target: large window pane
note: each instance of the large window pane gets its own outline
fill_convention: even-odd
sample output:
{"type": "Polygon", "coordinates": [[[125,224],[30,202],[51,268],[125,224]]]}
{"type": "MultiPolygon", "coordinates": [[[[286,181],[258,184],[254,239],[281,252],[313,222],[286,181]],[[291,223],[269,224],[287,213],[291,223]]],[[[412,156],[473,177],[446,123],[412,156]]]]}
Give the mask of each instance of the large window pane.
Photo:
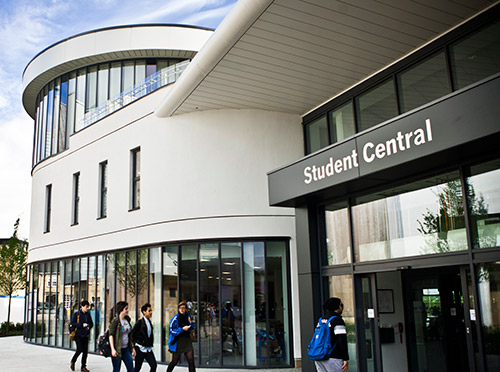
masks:
{"type": "Polygon", "coordinates": [[[98,79],[97,105],[99,107],[103,105],[108,99],[109,72],[109,64],[99,64],[98,79]]]}
{"type": "Polygon", "coordinates": [[[451,63],[453,80],[455,89],[460,89],[464,87],[496,73],[500,71],[500,22],[497,22],[485,28],[458,42],[450,47],[451,63]]]}
{"type": "Polygon", "coordinates": [[[242,290],[241,279],[242,275],[241,270],[242,250],[241,243],[221,243],[221,291],[222,295],[221,302],[223,304],[222,317],[223,332],[222,337],[223,365],[228,366],[243,365],[243,355],[244,349],[243,340],[244,336],[243,332],[242,315],[242,290]]]}
{"type": "MultiPolygon", "coordinates": [[[[181,246],[181,260],[179,285],[180,289],[179,301],[186,301],[188,304],[188,310],[194,321],[197,325],[198,333],[202,334],[203,321],[200,316],[200,321],[198,318],[198,302],[197,279],[198,246],[195,244],[190,244],[181,246]]],[[[195,360],[197,360],[198,352],[198,344],[194,345],[195,360]]],[[[177,305],[176,303],[172,316],[177,313],[177,305]]],[[[164,317],[165,321],[169,324],[171,318],[164,317]]],[[[200,307],[201,314],[199,315],[203,316],[203,309],[200,307]]]]}
{"type": "Polygon", "coordinates": [[[94,320],[95,334],[96,340],[102,334],[104,333],[104,321],[105,317],[104,310],[104,302],[106,298],[105,278],[106,272],[106,255],[98,255],[96,261],[97,266],[96,271],[96,298],[94,304],[94,320]]]}
{"type": "Polygon", "coordinates": [[[330,117],[330,129],[331,143],[336,143],[355,134],[355,128],[353,107],[352,102],[350,102],[329,113],[330,117]]]}
{"type": "MultiPolygon", "coordinates": [[[[169,323],[172,318],[177,312],[177,306],[180,301],[177,291],[178,287],[178,246],[168,246],[163,248],[163,290],[164,328],[165,332],[162,339],[164,362],[170,362],[172,358],[172,354],[168,350],[169,323]]],[[[186,255],[186,260],[187,270],[191,270],[185,278],[188,281],[184,289],[190,299],[196,295],[196,275],[194,270],[196,267],[196,248],[194,245],[194,249],[186,247],[183,251],[186,255]],[[194,262],[193,259],[193,252],[194,254],[194,262]]],[[[160,280],[161,271],[158,266],[158,274],[152,274],[155,282],[155,309],[158,309],[158,315],[161,316],[161,298],[158,294],[158,289],[161,284],[156,282],[160,280]]],[[[152,258],[158,259],[157,261],[152,259],[151,264],[155,263],[153,270],[160,264],[160,257],[153,251],[152,258]]],[[[153,282],[150,286],[153,287],[153,282]]]]}
{"type": "MultiPolygon", "coordinates": [[[[120,252],[116,254],[116,268],[115,266],[116,274],[116,302],[115,304],[121,301],[128,301],[126,291],[126,263],[125,265],[126,257],[126,252],[120,252]]],[[[129,308],[130,310],[130,305],[129,308]]]]}
{"type": "Polygon", "coordinates": [[[83,128],[83,124],[82,120],[85,112],[86,90],[86,70],[87,69],[83,68],[78,70],[77,76],[76,91],[75,116],[75,132],[76,132],[83,128]]]}
{"type": "Polygon", "coordinates": [[[139,83],[144,81],[146,77],[146,61],[144,60],[137,60],[135,64],[135,84],[139,83]]]}
{"type": "Polygon", "coordinates": [[[49,89],[47,99],[47,106],[46,111],[47,109],[46,128],[46,140],[45,153],[45,157],[49,157],[52,153],[53,121],[53,116],[54,94],[54,85],[52,81],[49,85],[49,89]]]}
{"type": "Polygon", "coordinates": [[[479,265],[476,270],[478,278],[477,279],[482,323],[483,351],[485,355],[486,371],[491,372],[498,371],[500,366],[500,350],[499,346],[500,338],[500,301],[497,300],[500,296],[500,262],[492,262],[479,265]]]}
{"type": "Polygon", "coordinates": [[[64,298],[64,320],[63,343],[63,347],[70,348],[69,329],[69,324],[71,320],[73,304],[74,302],[73,291],[72,268],[72,260],[70,259],[64,261],[64,298]]]}
{"type": "Polygon", "coordinates": [[[111,62],[111,67],[109,75],[110,82],[109,83],[109,97],[110,99],[114,99],[118,97],[121,91],[121,62],[113,62],[112,64],[111,62]]]}
{"type": "MultiPolygon", "coordinates": [[[[130,251],[126,253],[127,260],[126,263],[126,269],[127,273],[126,278],[126,300],[129,306],[129,315],[133,323],[135,323],[137,314],[136,308],[137,306],[137,290],[144,284],[139,282],[139,277],[137,269],[137,251],[130,251]]],[[[147,277],[146,279],[146,287],[147,285],[147,277]]]]}
{"type": "MultiPolygon", "coordinates": [[[[162,331],[164,327],[161,322],[162,316],[162,278],[161,255],[162,253],[161,248],[150,248],[149,251],[149,301],[152,307],[153,313],[152,318],[155,342],[153,348],[156,359],[163,360],[161,346],[166,342],[166,337],[162,337],[162,331]]],[[[172,266],[177,264],[177,253],[175,253],[175,261],[172,261],[172,266]]],[[[177,270],[176,269],[171,273],[176,277],[177,275],[177,270]]],[[[174,282],[178,282],[176,278],[174,282]]],[[[177,289],[175,286],[175,294],[177,289]]]]}
{"type": "Polygon", "coordinates": [[[55,345],[56,333],[56,325],[57,291],[57,266],[55,262],[46,264],[49,268],[48,279],[49,279],[48,284],[49,290],[48,297],[48,306],[49,330],[49,345],[55,345]]]}
{"type": "Polygon", "coordinates": [[[400,98],[400,107],[402,112],[406,112],[445,95],[451,92],[444,52],[440,52],[415,66],[399,74],[397,78],[400,98]]]}
{"type": "Polygon", "coordinates": [[[326,257],[323,257],[325,263],[328,265],[342,264],[351,262],[350,228],[348,211],[346,203],[329,204],[325,208],[326,241],[327,248],[326,253],[326,257]]]}
{"type": "Polygon", "coordinates": [[[108,327],[110,323],[114,316],[114,307],[116,303],[116,278],[115,274],[116,272],[116,268],[115,264],[116,262],[114,253],[106,255],[106,286],[105,309],[106,312],[104,317],[105,321],[105,326],[108,327]]]}
{"type": "Polygon", "coordinates": [[[89,338],[89,351],[95,351],[96,340],[99,333],[96,326],[97,321],[96,318],[96,301],[97,279],[97,275],[96,268],[97,270],[96,257],[92,256],[88,258],[88,294],[86,298],[89,301],[90,305],[89,313],[95,326],[91,328],[89,338]]]}
{"type": "Polygon", "coordinates": [[[356,98],[356,113],[358,122],[358,126],[360,131],[367,129],[398,115],[397,106],[393,80],[391,79],[383,83],[378,85],[365,93],[356,98]]]}
{"type": "Polygon", "coordinates": [[[67,127],[68,94],[68,78],[66,74],[62,78],[61,83],[60,106],[58,111],[59,115],[58,146],[58,151],[62,151],[67,148],[66,134],[68,130],[67,127]]]}
{"type": "Polygon", "coordinates": [[[392,189],[355,200],[357,205],[352,208],[355,245],[355,255],[357,261],[377,260],[400,257],[457,251],[467,249],[464,215],[463,195],[459,179],[458,172],[424,180],[398,188],[392,189]]]}
{"type": "Polygon", "coordinates": [[[467,178],[468,192],[468,204],[472,227],[471,232],[474,248],[487,248],[500,246],[500,159],[489,163],[476,166],[471,169],[472,176],[467,178]]]}
{"type": "MultiPolygon", "coordinates": [[[[141,307],[148,302],[148,249],[142,249],[138,251],[137,268],[137,319],[142,318],[141,307]]],[[[158,342],[160,339],[158,337],[158,342]]]]}
{"type": "Polygon", "coordinates": [[[122,73],[122,92],[127,92],[134,84],[134,61],[125,61],[123,62],[122,73]]]}
{"type": "Polygon", "coordinates": [[[328,130],[327,124],[327,120],[326,116],[324,116],[311,123],[306,126],[307,150],[308,154],[316,151],[320,149],[329,145],[328,130]]]}
{"type": "Polygon", "coordinates": [[[219,330],[220,326],[219,289],[219,259],[218,244],[202,244],[200,247],[200,287],[199,291],[200,311],[205,312],[206,318],[204,322],[203,329],[200,333],[199,337],[201,350],[201,364],[215,366],[219,365],[221,361],[220,349],[220,334],[219,330]]]}
{"type": "Polygon", "coordinates": [[[346,325],[347,331],[347,338],[349,358],[349,371],[357,371],[356,337],[355,330],[355,309],[354,302],[353,281],[351,275],[340,275],[329,277],[329,284],[328,291],[329,297],[336,297],[341,299],[344,306],[342,314],[342,317],[346,325]]]}
{"type": "Polygon", "coordinates": [[[52,154],[55,154],[59,152],[58,144],[59,132],[60,129],[59,124],[60,115],[59,113],[60,109],[61,79],[57,78],[55,81],[54,92],[53,115],[53,125],[52,148],[52,154]]]}
{"type": "Polygon", "coordinates": [[[47,156],[46,148],[47,144],[47,116],[48,96],[48,92],[47,85],[44,89],[43,97],[42,102],[42,108],[41,117],[42,121],[41,134],[42,135],[41,140],[41,160],[45,159],[47,156]]]}
{"type": "Polygon", "coordinates": [[[76,71],[72,71],[69,75],[68,86],[67,109],[67,121],[66,140],[65,138],[66,144],[67,149],[69,142],[69,136],[74,133],[75,129],[75,109],[76,87],[76,71]]]}
{"type": "Polygon", "coordinates": [[[87,75],[86,92],[85,112],[91,111],[96,108],[97,104],[97,66],[96,65],[88,67],[87,75]]]}
{"type": "Polygon", "coordinates": [[[65,266],[64,261],[59,261],[58,264],[59,268],[58,279],[58,303],[56,316],[57,324],[57,338],[56,345],[60,347],[63,346],[63,337],[66,332],[65,326],[65,322],[67,317],[67,311],[65,305],[65,291],[64,293],[65,285],[65,266]]]}

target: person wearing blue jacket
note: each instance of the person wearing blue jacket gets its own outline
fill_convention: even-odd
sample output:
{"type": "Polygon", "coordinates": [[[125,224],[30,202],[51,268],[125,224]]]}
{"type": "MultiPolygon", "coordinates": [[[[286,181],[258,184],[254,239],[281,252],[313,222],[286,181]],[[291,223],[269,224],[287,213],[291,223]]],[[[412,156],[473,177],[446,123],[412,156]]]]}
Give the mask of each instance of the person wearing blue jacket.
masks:
{"type": "Polygon", "coordinates": [[[172,372],[179,361],[181,355],[184,354],[188,362],[188,368],[189,372],[195,372],[194,357],[194,352],[192,342],[190,335],[191,330],[194,330],[194,325],[189,314],[187,312],[187,304],[185,301],[181,301],[178,306],[178,313],[171,319],[169,329],[169,339],[168,341],[169,351],[173,353],[172,360],[168,365],[167,372],[172,372]]]}
{"type": "Polygon", "coordinates": [[[80,304],[80,310],[73,314],[71,322],[71,326],[76,329],[75,341],[76,343],[77,349],[75,353],[70,362],[70,368],[73,372],[75,369],[75,364],[80,354],[82,354],[81,365],[81,372],[90,372],[86,367],[88,352],[88,346],[89,340],[90,330],[93,326],[93,322],[89,312],[90,305],[88,301],[84,300],[80,304]]]}

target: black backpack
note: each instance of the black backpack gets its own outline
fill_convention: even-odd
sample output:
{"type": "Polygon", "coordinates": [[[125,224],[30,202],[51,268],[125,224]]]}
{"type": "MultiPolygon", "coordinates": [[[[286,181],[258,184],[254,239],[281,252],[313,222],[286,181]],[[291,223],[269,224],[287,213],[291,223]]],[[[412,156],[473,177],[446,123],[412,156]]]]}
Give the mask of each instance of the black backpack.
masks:
{"type": "Polygon", "coordinates": [[[104,334],[99,337],[98,344],[98,348],[99,354],[107,358],[111,356],[111,349],[109,341],[109,330],[107,330],[104,334]]]}

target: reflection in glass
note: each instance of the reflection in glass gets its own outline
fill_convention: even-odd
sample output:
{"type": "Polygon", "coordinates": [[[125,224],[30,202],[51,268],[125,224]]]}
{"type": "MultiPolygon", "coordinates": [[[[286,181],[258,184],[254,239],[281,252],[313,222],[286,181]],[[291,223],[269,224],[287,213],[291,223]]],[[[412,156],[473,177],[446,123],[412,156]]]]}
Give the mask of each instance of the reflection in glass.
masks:
{"type": "Polygon", "coordinates": [[[89,66],[87,70],[86,92],[85,107],[85,112],[95,109],[97,106],[97,65],[89,66]]]}
{"type": "Polygon", "coordinates": [[[86,78],[86,70],[87,69],[83,68],[78,70],[77,76],[76,89],[75,114],[75,132],[76,132],[83,128],[83,124],[82,120],[85,112],[86,78]]]}
{"type": "Polygon", "coordinates": [[[451,67],[454,86],[455,89],[460,89],[494,74],[500,71],[500,22],[499,21],[487,27],[456,43],[450,47],[451,67]]]}
{"type": "Polygon", "coordinates": [[[137,252],[138,255],[137,260],[137,319],[142,318],[141,308],[144,304],[148,302],[148,249],[142,249],[137,252]]]}
{"type": "Polygon", "coordinates": [[[329,145],[327,119],[325,115],[311,123],[306,126],[307,150],[307,154],[312,153],[320,149],[329,145]]]}
{"type": "Polygon", "coordinates": [[[452,173],[435,178],[424,180],[398,188],[356,199],[357,205],[352,208],[356,261],[363,261],[465,250],[467,246],[464,216],[463,198],[458,173],[452,173]]]}
{"type": "Polygon", "coordinates": [[[48,303],[49,323],[49,345],[55,345],[56,335],[56,326],[57,324],[56,319],[57,297],[57,266],[56,262],[52,262],[47,265],[50,267],[49,277],[49,281],[48,285],[50,289],[48,303]]]}
{"type": "Polygon", "coordinates": [[[241,264],[242,255],[241,250],[241,243],[221,243],[221,291],[222,295],[221,302],[223,304],[222,315],[222,339],[223,365],[230,366],[243,365],[243,358],[244,348],[243,342],[242,305],[241,264]]]}
{"type": "MultiPolygon", "coordinates": [[[[128,302],[129,310],[129,316],[134,324],[138,318],[137,315],[137,299],[136,295],[138,290],[143,290],[145,286],[147,290],[147,277],[145,277],[146,281],[139,282],[139,274],[137,268],[137,251],[127,251],[126,254],[126,301],[128,302]]],[[[141,277],[144,279],[144,276],[141,277]]]]}
{"type": "Polygon", "coordinates": [[[162,337],[162,330],[164,328],[161,322],[162,314],[162,302],[161,298],[162,294],[162,289],[161,248],[149,248],[149,301],[152,307],[153,312],[152,319],[154,334],[154,340],[156,340],[153,346],[153,350],[155,355],[158,360],[164,360],[162,356],[161,346],[165,340],[162,337]]]}
{"type": "Polygon", "coordinates": [[[112,62],[111,65],[109,76],[110,81],[109,84],[109,98],[112,99],[116,98],[120,93],[121,91],[121,62],[112,62]]]}
{"type": "Polygon", "coordinates": [[[96,321],[96,291],[97,287],[96,268],[96,256],[92,256],[88,258],[88,294],[85,298],[90,302],[89,314],[91,317],[94,325],[95,326],[91,328],[89,338],[89,351],[95,351],[96,339],[97,332],[96,321]]]}
{"type": "Polygon", "coordinates": [[[352,275],[339,275],[335,276],[329,277],[328,293],[329,297],[339,297],[344,305],[342,316],[347,328],[347,336],[349,359],[349,370],[357,371],[356,339],[355,324],[355,314],[354,297],[352,275]]]}
{"type": "Polygon", "coordinates": [[[107,63],[99,65],[98,72],[98,77],[97,100],[97,107],[102,106],[108,99],[109,74],[109,66],[107,63]]]}
{"type": "Polygon", "coordinates": [[[471,217],[471,223],[472,227],[471,232],[473,244],[473,248],[488,248],[500,246],[500,160],[476,166],[471,169],[472,176],[467,178],[468,200],[469,213],[471,217]]]}
{"type": "MultiPolygon", "coordinates": [[[[186,301],[188,304],[188,311],[196,325],[198,332],[198,340],[201,336],[203,324],[203,310],[200,306],[200,319],[198,319],[198,301],[197,278],[198,246],[195,244],[187,244],[181,246],[181,258],[179,286],[180,292],[177,299],[179,301],[186,301]]],[[[171,317],[177,313],[177,302],[172,310],[170,317],[166,314],[164,318],[167,324],[169,324],[171,317]]],[[[198,360],[198,345],[194,344],[195,361],[198,360]]]]}
{"type": "Polygon", "coordinates": [[[497,300],[500,296],[500,262],[489,262],[491,263],[479,264],[476,271],[477,275],[479,299],[482,323],[483,351],[485,355],[486,371],[490,372],[497,371],[500,364],[500,350],[499,346],[500,338],[500,319],[498,315],[500,312],[500,301],[497,300]]]}
{"type": "Polygon", "coordinates": [[[59,110],[60,112],[60,98],[61,88],[60,83],[61,79],[58,77],[55,81],[54,92],[53,115],[53,123],[52,150],[52,154],[57,154],[59,150],[58,151],[59,132],[60,128],[59,123],[60,115],[59,110]]]}
{"type": "Polygon", "coordinates": [[[96,296],[93,309],[94,311],[94,321],[95,333],[96,341],[104,332],[105,328],[104,319],[105,321],[104,307],[104,303],[106,296],[105,280],[106,270],[106,255],[98,255],[96,261],[97,265],[96,272],[96,296]]]}
{"type": "Polygon", "coordinates": [[[67,146],[69,143],[69,136],[73,134],[75,130],[75,108],[76,86],[76,71],[72,71],[69,75],[68,85],[67,108],[67,120],[66,137],[66,141],[67,146]]]}
{"type": "Polygon", "coordinates": [[[52,81],[49,85],[49,89],[47,99],[47,106],[46,111],[47,109],[46,128],[46,138],[45,155],[45,159],[51,155],[52,147],[53,125],[53,115],[54,93],[54,86],[52,81]]]}
{"type": "Polygon", "coordinates": [[[220,354],[220,317],[221,311],[219,301],[219,260],[218,243],[204,244],[200,245],[200,288],[199,292],[200,296],[200,311],[204,313],[202,329],[199,336],[201,353],[201,364],[215,366],[220,364],[221,355],[220,354]]]}
{"type": "MultiPolygon", "coordinates": [[[[126,291],[126,263],[125,265],[126,257],[126,252],[120,252],[116,254],[116,268],[115,266],[116,274],[116,303],[120,301],[128,301],[126,291]]],[[[130,305],[129,308],[130,310],[130,305]]]]}
{"type": "Polygon", "coordinates": [[[135,84],[136,84],[143,81],[146,77],[146,61],[144,60],[136,60],[135,65],[135,84]]]}
{"type": "Polygon", "coordinates": [[[330,143],[335,143],[343,140],[355,134],[355,128],[353,108],[352,102],[350,102],[345,104],[337,109],[329,113],[330,117],[330,137],[331,135],[330,143]]]}
{"type": "Polygon", "coordinates": [[[122,71],[122,90],[123,92],[127,92],[134,84],[134,61],[125,61],[123,62],[122,71]]]}
{"type": "Polygon", "coordinates": [[[69,348],[70,346],[69,332],[65,331],[69,329],[69,323],[71,319],[72,313],[73,301],[73,291],[72,268],[72,259],[64,260],[64,316],[63,347],[69,348]]]}
{"type": "Polygon", "coordinates": [[[451,92],[444,52],[441,52],[433,56],[401,73],[397,76],[400,107],[402,112],[406,112],[445,95],[451,92]]]}
{"type": "Polygon", "coordinates": [[[326,254],[327,256],[325,261],[329,265],[342,264],[351,262],[350,232],[348,211],[346,203],[341,203],[337,204],[330,204],[325,207],[326,242],[327,246],[326,254]]]}
{"type": "Polygon", "coordinates": [[[60,104],[58,112],[59,112],[59,116],[58,145],[58,152],[63,150],[67,148],[67,143],[66,139],[67,135],[67,121],[68,99],[68,79],[67,75],[63,75],[61,82],[61,91],[60,104]]]}
{"type": "Polygon", "coordinates": [[[116,303],[116,291],[115,262],[116,262],[114,253],[106,255],[106,279],[105,283],[106,287],[105,308],[105,323],[108,328],[110,323],[114,316],[114,307],[116,303]]]}
{"type": "MultiPolygon", "coordinates": [[[[179,301],[177,293],[178,271],[178,246],[167,246],[163,248],[163,307],[165,312],[164,315],[164,327],[166,331],[162,343],[164,347],[164,361],[169,362],[172,358],[172,354],[168,350],[168,332],[170,321],[175,314],[177,314],[177,306],[179,301]]],[[[155,301],[159,303],[155,305],[158,309],[158,319],[161,319],[161,299],[160,295],[156,296],[156,288],[161,291],[161,283],[160,279],[161,271],[159,256],[158,257],[158,261],[151,261],[155,263],[155,270],[158,270],[158,274],[155,274],[155,301]],[[158,280],[159,284],[156,284],[156,280],[158,280]]],[[[151,289],[154,286],[150,285],[151,289]]]]}
{"type": "Polygon", "coordinates": [[[383,122],[398,115],[396,98],[393,80],[390,79],[385,82],[380,84],[356,98],[356,114],[358,122],[359,132],[367,129],[383,122]]]}

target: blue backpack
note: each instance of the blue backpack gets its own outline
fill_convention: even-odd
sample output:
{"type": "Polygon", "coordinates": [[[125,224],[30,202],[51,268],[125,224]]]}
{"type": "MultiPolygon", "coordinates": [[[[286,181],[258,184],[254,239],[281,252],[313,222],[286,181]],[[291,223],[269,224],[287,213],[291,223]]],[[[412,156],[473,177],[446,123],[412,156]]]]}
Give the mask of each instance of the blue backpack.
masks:
{"type": "Polygon", "coordinates": [[[316,327],[312,338],[308,346],[308,355],[311,360],[322,360],[326,359],[330,356],[336,345],[332,345],[331,341],[330,324],[331,320],[338,316],[333,316],[328,319],[324,318],[319,318],[318,323],[316,327]]]}

